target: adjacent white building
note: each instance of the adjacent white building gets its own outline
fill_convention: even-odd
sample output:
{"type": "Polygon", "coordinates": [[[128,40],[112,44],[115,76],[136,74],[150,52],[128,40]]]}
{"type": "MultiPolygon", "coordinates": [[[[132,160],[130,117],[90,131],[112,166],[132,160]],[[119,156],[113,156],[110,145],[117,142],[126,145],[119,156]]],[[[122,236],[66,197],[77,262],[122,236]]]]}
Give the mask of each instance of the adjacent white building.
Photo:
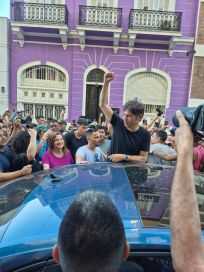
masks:
{"type": "Polygon", "coordinates": [[[0,17],[0,113],[2,113],[7,109],[9,108],[9,62],[10,64],[9,57],[10,53],[9,42],[9,22],[8,18],[4,17],[0,17]]]}

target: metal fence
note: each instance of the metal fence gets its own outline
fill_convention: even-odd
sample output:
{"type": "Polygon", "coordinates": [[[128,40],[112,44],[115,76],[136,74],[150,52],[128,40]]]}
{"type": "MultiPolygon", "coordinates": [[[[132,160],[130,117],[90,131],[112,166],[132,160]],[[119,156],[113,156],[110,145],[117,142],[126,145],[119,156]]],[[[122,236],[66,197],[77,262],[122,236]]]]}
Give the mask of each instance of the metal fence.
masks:
{"type": "Polygon", "coordinates": [[[68,24],[68,13],[67,6],[65,5],[44,4],[36,3],[35,3],[14,2],[13,7],[13,17],[14,21],[27,22],[37,23],[44,24],[60,24],[58,25],[68,24]]]}
{"type": "Polygon", "coordinates": [[[91,6],[84,6],[80,5],[79,8],[79,25],[101,26],[119,28],[121,27],[122,19],[122,8],[103,7],[91,6]]]}
{"type": "Polygon", "coordinates": [[[153,31],[152,30],[156,31],[160,30],[169,31],[180,31],[181,27],[181,23],[182,13],[180,12],[157,11],[153,10],[146,10],[132,9],[130,10],[129,19],[129,28],[132,29],[139,29],[148,31],[149,30],[153,31]]]}

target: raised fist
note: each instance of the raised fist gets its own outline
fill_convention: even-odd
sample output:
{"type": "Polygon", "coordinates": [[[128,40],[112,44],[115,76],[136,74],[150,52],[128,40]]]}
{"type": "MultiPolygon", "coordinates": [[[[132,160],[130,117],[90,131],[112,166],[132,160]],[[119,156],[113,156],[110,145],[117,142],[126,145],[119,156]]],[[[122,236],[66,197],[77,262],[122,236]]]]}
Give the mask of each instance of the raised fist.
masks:
{"type": "Polygon", "coordinates": [[[108,83],[114,79],[114,73],[110,72],[106,73],[104,75],[104,83],[108,83]]]}

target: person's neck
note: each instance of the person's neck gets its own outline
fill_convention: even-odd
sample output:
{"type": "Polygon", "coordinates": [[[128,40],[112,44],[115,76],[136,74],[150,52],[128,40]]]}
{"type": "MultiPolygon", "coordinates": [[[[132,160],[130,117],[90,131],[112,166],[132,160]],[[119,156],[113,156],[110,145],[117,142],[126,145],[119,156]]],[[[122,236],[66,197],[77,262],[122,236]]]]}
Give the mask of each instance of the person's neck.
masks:
{"type": "Polygon", "coordinates": [[[100,145],[101,145],[105,142],[105,138],[100,140],[100,145]]]}
{"type": "Polygon", "coordinates": [[[82,137],[79,133],[77,129],[74,133],[76,138],[80,139],[82,137]]]}
{"type": "Polygon", "coordinates": [[[88,143],[87,146],[89,150],[94,151],[95,151],[96,147],[97,146],[90,144],[92,143],[88,143]]]}
{"type": "Polygon", "coordinates": [[[128,130],[132,132],[134,132],[138,130],[140,126],[139,123],[136,124],[130,127],[126,127],[127,129],[128,130]]]}
{"type": "Polygon", "coordinates": [[[63,153],[63,152],[61,148],[59,149],[60,148],[55,148],[51,151],[56,155],[62,155],[63,153]]]}

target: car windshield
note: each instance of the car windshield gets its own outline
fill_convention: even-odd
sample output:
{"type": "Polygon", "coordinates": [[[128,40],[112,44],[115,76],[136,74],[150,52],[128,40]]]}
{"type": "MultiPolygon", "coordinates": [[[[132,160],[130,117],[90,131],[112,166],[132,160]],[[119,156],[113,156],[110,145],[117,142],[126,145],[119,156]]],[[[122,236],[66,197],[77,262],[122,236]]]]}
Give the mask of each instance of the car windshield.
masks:
{"type": "MultiPolygon", "coordinates": [[[[0,193],[0,238],[7,226],[17,213],[20,213],[22,209],[26,210],[26,203],[40,203],[41,209],[49,207],[56,216],[58,225],[60,218],[62,218],[66,209],[71,203],[78,193],[87,189],[101,190],[107,193],[118,208],[126,228],[132,227],[133,221],[138,223],[141,219],[143,227],[169,227],[169,206],[171,186],[174,172],[174,168],[148,165],[118,164],[103,164],[89,165],[76,165],[63,167],[49,172],[41,172],[37,174],[9,182],[5,184],[1,184],[0,193]]],[[[204,175],[195,171],[195,181],[202,226],[204,229],[204,175]]],[[[39,217],[40,211],[39,209],[36,217],[39,217]]],[[[33,220],[35,218],[33,213],[33,220]]]]}

